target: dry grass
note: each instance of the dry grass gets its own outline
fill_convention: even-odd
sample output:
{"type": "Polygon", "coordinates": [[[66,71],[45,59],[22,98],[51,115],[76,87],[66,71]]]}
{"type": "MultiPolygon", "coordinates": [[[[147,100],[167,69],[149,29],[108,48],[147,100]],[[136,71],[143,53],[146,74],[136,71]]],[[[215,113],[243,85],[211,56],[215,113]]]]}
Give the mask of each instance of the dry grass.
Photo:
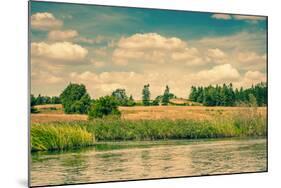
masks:
{"type": "MultiPolygon", "coordinates": [[[[176,120],[180,119],[193,120],[209,120],[215,117],[220,116],[227,116],[232,115],[236,113],[243,113],[243,111],[249,110],[249,107],[215,107],[193,106],[137,106],[133,107],[119,107],[122,115],[122,119],[129,120],[154,120],[163,119],[176,120]]],[[[87,115],[69,114],[63,114],[61,106],[57,105],[56,106],[58,110],[54,111],[42,110],[43,109],[47,109],[51,107],[50,105],[40,105],[39,110],[40,108],[42,113],[36,114],[31,114],[31,122],[34,123],[62,122],[81,121],[87,121],[87,115]]],[[[266,107],[258,107],[257,110],[261,115],[266,116],[266,107]]]]}
{"type": "Polygon", "coordinates": [[[81,121],[86,121],[88,117],[87,116],[87,115],[69,114],[44,114],[38,113],[40,114],[31,114],[31,122],[34,123],[40,123],[57,122],[64,122],[81,121]]]}
{"type": "MultiPolygon", "coordinates": [[[[174,120],[178,119],[201,120],[209,120],[216,116],[221,115],[225,116],[232,115],[237,112],[241,112],[245,111],[249,109],[249,107],[215,107],[193,106],[151,106],[147,107],[141,106],[137,106],[135,107],[120,107],[122,114],[122,118],[127,120],[150,119],[167,119],[174,120]]],[[[263,115],[266,115],[266,107],[259,107],[257,111],[263,115]]]]}

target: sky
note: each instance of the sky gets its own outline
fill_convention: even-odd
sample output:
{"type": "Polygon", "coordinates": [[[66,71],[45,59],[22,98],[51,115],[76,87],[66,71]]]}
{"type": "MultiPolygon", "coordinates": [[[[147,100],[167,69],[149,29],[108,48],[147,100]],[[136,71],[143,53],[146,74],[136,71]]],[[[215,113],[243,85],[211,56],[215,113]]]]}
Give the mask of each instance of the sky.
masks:
{"type": "Polygon", "coordinates": [[[234,87],[249,87],[253,84],[266,81],[267,43],[267,22],[266,17],[227,14],[223,13],[210,13],[164,10],[84,5],[44,2],[33,2],[31,4],[31,84],[31,94],[39,95],[58,96],[69,83],[75,83],[84,84],[92,98],[96,98],[106,95],[110,95],[116,88],[125,88],[128,95],[132,94],[135,99],[140,99],[144,84],[150,84],[151,98],[155,97],[164,93],[166,85],[170,86],[170,91],[179,97],[187,98],[192,85],[201,86],[228,83],[232,83],[234,87]]]}

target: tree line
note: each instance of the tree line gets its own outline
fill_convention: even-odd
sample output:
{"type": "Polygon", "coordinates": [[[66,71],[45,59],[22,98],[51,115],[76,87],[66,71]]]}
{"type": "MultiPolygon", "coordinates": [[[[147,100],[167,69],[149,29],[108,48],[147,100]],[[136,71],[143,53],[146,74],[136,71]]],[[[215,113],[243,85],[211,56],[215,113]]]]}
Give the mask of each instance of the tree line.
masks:
{"type": "MultiPolygon", "coordinates": [[[[36,112],[32,106],[44,104],[62,104],[64,112],[67,114],[88,114],[90,118],[95,118],[110,115],[121,115],[120,111],[118,110],[118,106],[129,106],[142,105],[146,106],[165,105],[170,104],[170,100],[177,97],[171,92],[169,86],[167,85],[162,95],[157,96],[155,99],[151,100],[150,84],[144,85],[142,92],[142,103],[136,103],[132,95],[128,96],[125,89],[120,88],[115,90],[109,95],[101,97],[97,99],[92,99],[88,93],[86,87],[82,84],[70,83],[62,92],[59,96],[50,97],[38,95],[38,98],[31,94],[31,111],[36,112]]],[[[210,85],[205,87],[201,86],[198,87],[194,86],[191,87],[191,91],[189,95],[189,100],[195,102],[201,103],[206,106],[237,106],[246,105],[263,106],[267,105],[267,85],[264,83],[260,83],[249,88],[245,89],[242,87],[239,89],[234,89],[232,84],[219,86],[219,85],[214,86],[210,85]]]]}
{"type": "Polygon", "coordinates": [[[61,102],[60,97],[56,96],[48,97],[50,96],[41,96],[41,95],[40,93],[37,97],[32,94],[31,95],[30,99],[31,105],[32,106],[38,105],[49,104],[60,104],[61,102]]]}
{"type": "Polygon", "coordinates": [[[205,106],[247,106],[251,105],[260,106],[267,106],[267,87],[266,83],[262,82],[245,89],[242,87],[234,89],[231,83],[229,85],[223,84],[222,86],[218,85],[210,85],[205,87],[201,86],[198,87],[194,86],[191,87],[191,91],[189,97],[190,100],[196,102],[201,103],[205,106]]]}

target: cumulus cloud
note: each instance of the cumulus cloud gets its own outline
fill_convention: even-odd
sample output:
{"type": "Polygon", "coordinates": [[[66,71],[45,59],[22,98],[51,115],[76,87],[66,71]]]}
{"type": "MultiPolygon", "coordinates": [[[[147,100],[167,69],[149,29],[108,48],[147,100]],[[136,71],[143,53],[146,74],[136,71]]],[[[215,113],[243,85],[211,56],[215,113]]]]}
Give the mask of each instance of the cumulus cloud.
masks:
{"type": "Polygon", "coordinates": [[[242,15],[233,15],[233,18],[237,20],[246,20],[250,21],[248,20],[255,21],[259,21],[266,20],[266,17],[260,16],[256,16],[242,15]]]}
{"type": "Polygon", "coordinates": [[[92,59],[91,58],[90,63],[96,67],[96,68],[100,68],[105,66],[105,62],[101,61],[97,61],[97,60],[92,59]]]}
{"type": "Polygon", "coordinates": [[[135,34],[131,36],[126,38],[124,37],[121,38],[118,44],[118,47],[125,49],[135,49],[140,50],[157,49],[172,50],[177,49],[181,49],[185,47],[186,43],[180,39],[175,37],[167,38],[160,35],[156,33],[148,33],[144,34],[135,34]]]}
{"type": "Polygon", "coordinates": [[[266,82],[266,77],[265,73],[263,73],[259,71],[247,71],[244,75],[239,81],[233,83],[237,87],[243,87],[247,88],[250,87],[255,84],[262,82],[266,82]]]}
{"type": "Polygon", "coordinates": [[[214,14],[210,17],[217,19],[221,19],[226,20],[232,19],[231,15],[227,14],[214,14]]]}
{"type": "Polygon", "coordinates": [[[253,23],[257,23],[258,21],[262,21],[266,20],[266,17],[262,16],[258,16],[244,15],[238,15],[222,14],[213,14],[211,17],[215,19],[229,20],[233,19],[234,20],[243,20],[253,23]]]}
{"type": "Polygon", "coordinates": [[[31,45],[31,55],[34,57],[44,58],[63,62],[67,62],[80,61],[84,59],[88,53],[88,50],[84,48],[79,45],[68,42],[59,42],[48,44],[50,43],[40,42],[33,42],[31,45]]]}
{"type": "Polygon", "coordinates": [[[76,37],[78,36],[78,32],[75,30],[53,30],[48,33],[48,39],[54,41],[66,41],[71,40],[76,37]]]}
{"type": "Polygon", "coordinates": [[[250,51],[247,51],[243,52],[238,52],[235,58],[237,62],[241,69],[248,70],[265,70],[266,68],[267,58],[266,54],[262,55],[258,54],[255,52],[250,51]]]}
{"type": "Polygon", "coordinates": [[[236,69],[229,64],[222,64],[224,65],[219,65],[214,67],[211,69],[199,71],[198,73],[194,74],[194,80],[198,83],[204,83],[212,84],[227,83],[235,81],[239,79],[240,77],[240,75],[237,69],[236,69]]]}
{"type": "Polygon", "coordinates": [[[227,57],[226,53],[221,50],[217,48],[213,48],[215,49],[208,49],[207,52],[207,61],[213,61],[211,62],[222,64],[220,63],[225,63],[227,59],[227,57]]]}
{"type": "Polygon", "coordinates": [[[203,63],[203,61],[198,50],[195,48],[189,48],[186,41],[180,39],[175,37],[165,37],[156,33],[148,33],[144,34],[136,34],[129,37],[122,37],[117,44],[117,48],[113,52],[112,60],[118,65],[126,65],[130,62],[148,63],[154,63],[158,64],[165,63],[173,63],[182,62],[187,65],[199,65],[203,63]]]}
{"type": "Polygon", "coordinates": [[[40,12],[33,14],[31,17],[31,26],[33,29],[44,30],[48,30],[60,28],[63,25],[63,21],[60,20],[55,17],[52,13],[46,12],[40,12]]]}

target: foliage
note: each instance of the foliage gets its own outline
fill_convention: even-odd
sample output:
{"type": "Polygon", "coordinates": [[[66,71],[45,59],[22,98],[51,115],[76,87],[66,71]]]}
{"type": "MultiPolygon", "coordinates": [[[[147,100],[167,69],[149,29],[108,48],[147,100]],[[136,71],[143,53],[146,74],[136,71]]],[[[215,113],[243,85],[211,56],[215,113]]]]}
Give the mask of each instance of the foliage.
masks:
{"type": "Polygon", "coordinates": [[[134,100],[131,94],[130,97],[127,96],[126,91],[125,89],[119,89],[121,88],[117,89],[114,91],[113,91],[111,96],[115,97],[117,101],[119,107],[120,106],[134,106],[135,104],[134,100]]]}
{"type": "Polygon", "coordinates": [[[76,84],[70,83],[63,91],[60,95],[60,97],[62,104],[64,108],[64,112],[68,114],[75,113],[81,114],[85,114],[87,113],[91,103],[91,99],[88,93],[87,92],[85,85],[81,84],[76,84]]]}
{"type": "Polygon", "coordinates": [[[168,86],[167,84],[163,95],[162,101],[162,105],[167,105],[169,102],[169,95],[170,91],[168,86]]]}
{"type": "Polygon", "coordinates": [[[58,124],[54,125],[54,124],[43,125],[37,124],[33,124],[31,127],[31,150],[33,151],[52,150],[58,150],[71,149],[77,147],[87,146],[95,144],[94,143],[94,139],[93,134],[90,133],[80,126],[70,125],[72,126],[65,124],[58,124]]]}
{"type": "Polygon", "coordinates": [[[31,93],[30,100],[31,106],[39,105],[48,104],[60,104],[61,102],[59,97],[55,96],[50,97],[48,96],[41,96],[41,94],[40,94],[36,97],[32,94],[31,93]]]}
{"type": "Polygon", "coordinates": [[[93,102],[93,103],[90,108],[88,113],[89,119],[97,118],[101,118],[105,116],[111,115],[115,115],[120,116],[121,113],[120,112],[118,109],[118,102],[115,97],[111,96],[104,96],[106,97],[101,97],[93,102]]]}
{"type": "Polygon", "coordinates": [[[219,115],[215,118],[210,120],[139,120],[124,120],[119,118],[109,117],[98,119],[94,119],[90,121],[55,123],[51,123],[33,124],[31,127],[31,143],[33,151],[41,150],[68,149],[75,147],[80,147],[94,144],[94,141],[148,140],[167,139],[187,139],[210,138],[239,137],[248,137],[267,136],[266,117],[258,112],[256,108],[247,108],[231,116],[223,116],[219,115]]]}
{"type": "Polygon", "coordinates": [[[257,106],[263,106],[267,105],[267,87],[265,83],[260,83],[247,89],[243,89],[243,87],[234,90],[232,84],[226,85],[225,83],[221,86],[218,85],[214,86],[210,85],[206,87],[199,86],[199,87],[192,86],[191,88],[191,92],[188,98],[192,101],[202,103],[206,106],[235,106],[239,105],[244,104],[248,106],[252,106],[255,102],[257,106]]]}
{"type": "Polygon", "coordinates": [[[149,90],[149,86],[151,85],[148,84],[146,85],[144,85],[144,87],[142,91],[142,101],[144,106],[149,106],[150,104],[150,95],[151,95],[149,90]]]}

